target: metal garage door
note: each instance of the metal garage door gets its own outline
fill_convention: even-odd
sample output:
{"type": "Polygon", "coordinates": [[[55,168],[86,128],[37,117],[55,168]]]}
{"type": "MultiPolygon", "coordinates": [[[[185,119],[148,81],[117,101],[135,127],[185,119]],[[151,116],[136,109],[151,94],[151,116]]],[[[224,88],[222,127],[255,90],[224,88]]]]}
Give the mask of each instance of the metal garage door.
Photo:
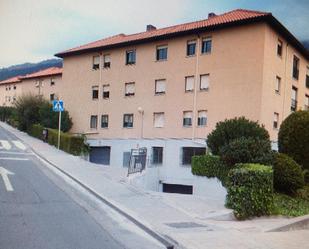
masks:
{"type": "Polygon", "coordinates": [[[90,153],[89,158],[90,156],[90,162],[97,163],[97,164],[110,165],[110,150],[111,150],[109,146],[105,146],[103,147],[91,147],[90,149],[90,153]]]}
{"type": "Polygon", "coordinates": [[[163,192],[170,193],[188,194],[193,194],[193,186],[191,185],[172,184],[169,184],[163,183],[163,192]]]}

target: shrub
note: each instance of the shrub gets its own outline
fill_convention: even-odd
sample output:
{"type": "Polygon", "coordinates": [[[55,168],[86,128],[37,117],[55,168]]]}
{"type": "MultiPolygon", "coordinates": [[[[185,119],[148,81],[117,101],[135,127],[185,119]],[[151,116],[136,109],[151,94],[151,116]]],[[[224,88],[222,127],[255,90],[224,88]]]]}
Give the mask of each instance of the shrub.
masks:
{"type": "MultiPolygon", "coordinates": [[[[39,120],[40,124],[46,127],[54,129],[58,129],[58,127],[59,113],[52,110],[52,104],[51,104],[47,101],[43,101],[43,102],[39,109],[39,120]]],[[[67,111],[63,111],[61,114],[61,131],[66,132],[70,130],[72,126],[72,121],[67,111]]]]}
{"type": "Polygon", "coordinates": [[[43,102],[42,98],[32,95],[25,95],[18,98],[17,99],[15,103],[16,111],[16,115],[18,123],[18,129],[19,129],[23,131],[28,131],[31,127],[34,123],[35,124],[39,123],[39,109],[41,105],[43,102]]]}
{"type": "Polygon", "coordinates": [[[242,137],[231,141],[230,143],[225,145],[220,149],[219,154],[222,160],[226,165],[231,166],[237,163],[258,163],[262,164],[271,165],[272,161],[272,154],[271,145],[269,140],[263,140],[252,138],[248,138],[242,137]]]}
{"type": "Polygon", "coordinates": [[[309,169],[308,171],[307,169],[303,171],[304,178],[305,184],[307,184],[308,186],[309,182],[309,169]]]}
{"type": "Polygon", "coordinates": [[[4,122],[9,120],[13,118],[15,110],[15,108],[13,107],[1,106],[0,109],[0,120],[4,122]]]}
{"type": "Polygon", "coordinates": [[[250,217],[270,214],[273,207],[273,171],[271,167],[258,164],[241,164],[236,166],[238,168],[232,169],[229,173],[229,178],[228,193],[226,201],[226,205],[234,210],[234,214],[237,219],[245,219],[250,217]]]}
{"type": "Polygon", "coordinates": [[[278,136],[278,140],[279,152],[284,153],[290,156],[305,169],[309,169],[309,111],[298,111],[293,113],[286,118],[281,125],[278,136]]]}
{"type": "Polygon", "coordinates": [[[32,136],[37,138],[42,139],[42,135],[44,127],[38,124],[33,124],[35,125],[32,125],[28,131],[28,134],[32,136]]]}
{"type": "MultiPolygon", "coordinates": [[[[60,149],[74,155],[79,155],[83,154],[88,153],[89,149],[88,147],[84,142],[84,137],[82,136],[71,135],[71,134],[61,132],[60,136],[60,149]]],[[[50,129],[48,129],[48,143],[51,145],[57,146],[58,144],[58,130],[50,129]]]]}
{"type": "Polygon", "coordinates": [[[213,177],[217,177],[222,183],[223,186],[226,186],[227,182],[227,177],[229,169],[223,163],[218,156],[206,155],[203,155],[199,156],[194,156],[193,155],[191,164],[192,166],[192,174],[200,176],[205,176],[209,178],[213,177]]]}
{"type": "Polygon", "coordinates": [[[295,193],[298,189],[303,187],[304,185],[304,176],[301,168],[292,158],[287,155],[281,153],[277,153],[274,158],[273,166],[274,172],[274,187],[277,191],[289,194],[291,194],[295,193]]]}
{"type": "Polygon", "coordinates": [[[230,143],[232,140],[243,137],[249,138],[253,138],[263,140],[269,140],[269,135],[266,129],[262,127],[256,122],[251,121],[244,118],[243,116],[239,118],[230,119],[222,122],[218,122],[215,129],[208,135],[207,140],[207,145],[211,150],[213,154],[218,155],[221,148],[226,145],[230,143]]]}

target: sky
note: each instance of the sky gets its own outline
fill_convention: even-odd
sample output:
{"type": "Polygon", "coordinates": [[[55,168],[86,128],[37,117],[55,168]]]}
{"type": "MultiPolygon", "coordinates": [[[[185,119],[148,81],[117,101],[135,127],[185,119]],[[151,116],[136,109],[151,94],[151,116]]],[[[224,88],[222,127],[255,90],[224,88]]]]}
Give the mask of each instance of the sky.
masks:
{"type": "Polygon", "coordinates": [[[158,28],[198,20],[206,19],[209,12],[220,14],[234,9],[241,8],[270,12],[300,40],[309,40],[309,0],[189,0],[0,0],[0,68],[27,62],[35,62],[52,58],[55,53],[109,36],[121,33],[129,34],[144,31],[147,24],[152,24],[158,28]]]}

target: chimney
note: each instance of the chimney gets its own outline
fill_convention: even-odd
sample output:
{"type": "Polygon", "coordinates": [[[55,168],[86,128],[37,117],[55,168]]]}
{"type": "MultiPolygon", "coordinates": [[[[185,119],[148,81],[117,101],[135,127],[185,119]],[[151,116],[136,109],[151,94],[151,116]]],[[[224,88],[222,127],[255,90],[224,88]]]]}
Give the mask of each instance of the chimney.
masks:
{"type": "Polygon", "coordinates": [[[150,24],[149,23],[146,27],[146,31],[149,31],[156,30],[156,27],[150,24]]]}
{"type": "Polygon", "coordinates": [[[208,15],[208,19],[209,19],[216,16],[217,15],[213,12],[210,12],[208,15]]]}

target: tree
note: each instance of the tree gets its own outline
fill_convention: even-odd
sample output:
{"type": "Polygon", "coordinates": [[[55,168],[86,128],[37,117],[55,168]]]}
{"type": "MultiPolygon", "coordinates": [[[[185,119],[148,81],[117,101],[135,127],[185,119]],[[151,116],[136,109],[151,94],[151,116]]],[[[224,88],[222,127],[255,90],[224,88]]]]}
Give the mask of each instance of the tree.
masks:
{"type": "Polygon", "coordinates": [[[305,169],[309,169],[309,111],[297,111],[288,116],[283,122],[280,127],[278,138],[278,142],[279,152],[284,153],[290,156],[299,164],[305,169]]]}
{"type": "Polygon", "coordinates": [[[266,129],[258,124],[257,122],[251,121],[243,117],[231,119],[222,122],[218,122],[215,129],[208,135],[207,140],[207,144],[213,154],[218,155],[221,148],[228,144],[233,140],[243,137],[269,141],[269,135],[266,129]]]}

